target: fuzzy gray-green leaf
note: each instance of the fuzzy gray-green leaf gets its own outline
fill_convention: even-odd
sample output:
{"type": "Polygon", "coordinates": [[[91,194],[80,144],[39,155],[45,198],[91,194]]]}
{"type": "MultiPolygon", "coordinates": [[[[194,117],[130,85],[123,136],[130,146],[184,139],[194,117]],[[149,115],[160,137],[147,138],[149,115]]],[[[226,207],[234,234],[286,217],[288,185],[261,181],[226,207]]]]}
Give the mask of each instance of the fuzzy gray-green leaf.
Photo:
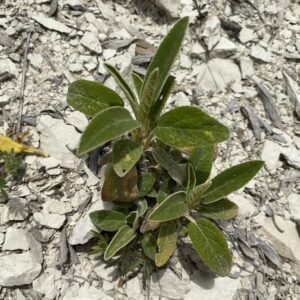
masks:
{"type": "Polygon", "coordinates": [[[141,198],[142,197],[146,196],[151,190],[155,182],[155,175],[151,173],[142,173],[138,178],[138,187],[141,198]]]}
{"type": "Polygon", "coordinates": [[[121,73],[113,66],[109,64],[105,64],[106,69],[107,69],[114,78],[119,85],[126,96],[131,107],[136,117],[137,117],[138,113],[137,100],[135,95],[133,91],[127,82],[123,77],[121,73]]]}
{"type": "Polygon", "coordinates": [[[258,172],[262,167],[264,163],[263,161],[250,161],[234,166],[224,171],[212,179],[212,183],[208,190],[203,194],[203,204],[211,203],[223,198],[233,192],[241,188],[253,178],[258,172]]]}
{"type": "Polygon", "coordinates": [[[147,233],[142,239],[141,241],[141,245],[144,252],[146,256],[153,260],[155,259],[155,256],[157,247],[157,243],[155,239],[151,233],[147,233]]]}
{"type": "Polygon", "coordinates": [[[173,147],[180,148],[189,147],[187,148],[200,147],[221,142],[225,140],[229,137],[229,130],[223,125],[199,109],[194,107],[186,106],[178,107],[162,115],[158,121],[157,127],[153,131],[155,136],[166,144],[173,147]]]}
{"type": "Polygon", "coordinates": [[[159,248],[159,252],[155,256],[155,262],[156,266],[160,267],[164,265],[169,259],[173,254],[175,252],[178,234],[177,233],[177,227],[175,222],[173,221],[168,221],[170,222],[166,222],[162,223],[160,227],[159,234],[157,242],[159,248]]]}
{"type": "Polygon", "coordinates": [[[83,80],[77,80],[69,85],[67,97],[67,103],[74,108],[83,113],[89,116],[94,116],[101,111],[109,107],[114,106],[123,106],[124,104],[122,98],[115,92],[109,88],[99,83],[93,81],[83,80]]]}
{"type": "Polygon", "coordinates": [[[124,225],[124,226],[120,228],[111,241],[105,251],[104,256],[104,260],[108,260],[114,256],[119,250],[123,248],[127,245],[135,238],[136,234],[132,227],[127,226],[129,225],[124,225]]]}
{"type": "Polygon", "coordinates": [[[200,202],[201,197],[208,189],[211,186],[212,182],[210,181],[208,181],[199,185],[198,185],[191,190],[187,195],[187,201],[186,201],[189,207],[193,207],[199,203],[197,202],[200,202]]]}
{"type": "Polygon", "coordinates": [[[140,112],[139,117],[140,115],[140,120],[148,129],[149,122],[150,122],[149,118],[149,114],[151,109],[151,107],[154,102],[155,89],[158,83],[159,69],[157,68],[152,71],[152,72],[149,76],[149,78],[142,92],[141,100],[140,105],[140,112]]]}
{"type": "Polygon", "coordinates": [[[167,198],[156,207],[154,209],[147,219],[150,221],[159,222],[163,222],[179,218],[185,215],[188,211],[188,207],[186,203],[185,204],[186,193],[184,192],[176,192],[167,197],[167,198]]]}
{"type": "Polygon", "coordinates": [[[126,224],[126,215],[120,212],[114,211],[102,210],[100,211],[95,211],[91,213],[90,214],[90,218],[91,220],[94,225],[102,230],[107,231],[118,231],[122,226],[126,224]]]}
{"type": "Polygon", "coordinates": [[[225,239],[221,231],[211,222],[203,218],[199,218],[194,222],[189,223],[187,227],[189,236],[192,242],[195,249],[205,264],[213,271],[217,274],[221,276],[226,276],[230,272],[232,264],[232,256],[225,239]]]}
{"type": "Polygon", "coordinates": [[[140,76],[134,73],[131,73],[132,78],[136,91],[139,96],[141,96],[142,87],[143,85],[143,81],[140,76]]]}
{"type": "Polygon", "coordinates": [[[209,218],[225,220],[233,218],[238,215],[238,213],[239,209],[237,205],[231,201],[225,198],[220,200],[219,201],[208,204],[202,204],[199,208],[200,211],[202,215],[209,218]]]}
{"type": "Polygon", "coordinates": [[[189,159],[190,163],[194,166],[195,173],[197,180],[197,184],[200,184],[205,182],[208,178],[212,169],[213,159],[214,150],[215,146],[213,144],[198,148],[194,148],[191,153],[189,159]]]}
{"type": "Polygon", "coordinates": [[[81,155],[94,149],[104,144],[113,139],[117,138],[138,127],[139,127],[139,123],[131,117],[130,113],[125,108],[121,107],[112,107],[104,110],[97,114],[92,120],[82,134],[78,149],[78,154],[81,155]]]}
{"type": "Polygon", "coordinates": [[[161,43],[159,47],[148,68],[144,82],[143,91],[151,74],[157,67],[160,71],[158,79],[158,84],[156,88],[155,97],[155,101],[156,101],[169,75],[172,66],[174,62],[181,47],[188,25],[189,19],[188,17],[184,17],[175,24],[168,34],[161,43]]]}
{"type": "Polygon", "coordinates": [[[119,141],[115,143],[113,147],[112,158],[113,166],[114,170],[118,176],[122,177],[127,174],[138,161],[140,158],[143,152],[143,147],[133,141],[128,139],[124,139],[119,141]]]}
{"type": "Polygon", "coordinates": [[[186,181],[186,172],[184,167],[180,165],[176,162],[174,160],[164,149],[160,148],[154,148],[152,151],[153,156],[157,163],[161,165],[167,171],[171,178],[175,180],[178,183],[183,186],[186,181]]]}

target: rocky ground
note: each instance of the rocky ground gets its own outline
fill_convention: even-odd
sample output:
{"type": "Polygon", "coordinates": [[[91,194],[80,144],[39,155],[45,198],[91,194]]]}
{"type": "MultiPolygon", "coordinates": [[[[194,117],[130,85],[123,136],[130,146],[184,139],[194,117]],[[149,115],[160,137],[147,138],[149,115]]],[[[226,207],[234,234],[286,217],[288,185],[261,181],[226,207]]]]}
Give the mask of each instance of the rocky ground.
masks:
{"type": "Polygon", "coordinates": [[[51,157],[25,156],[25,172],[21,180],[12,182],[9,202],[0,204],[0,299],[82,299],[182,299],[186,300],[277,299],[293,300],[300,299],[300,242],[299,235],[300,213],[300,94],[299,90],[300,52],[300,4],[296,1],[189,0],[136,0],[60,0],[0,0],[0,134],[8,134],[17,123],[20,101],[24,99],[22,131],[30,131],[24,142],[47,151],[51,157]],[[227,125],[232,133],[229,141],[220,145],[214,171],[219,171],[248,159],[263,159],[266,163],[264,170],[244,188],[230,198],[240,206],[240,216],[229,222],[219,223],[225,231],[234,255],[234,266],[229,277],[216,277],[206,269],[188,243],[181,243],[168,268],[153,274],[146,290],[142,289],[140,274],[121,285],[115,268],[105,269],[103,263],[87,253],[92,243],[90,232],[93,228],[87,213],[103,208],[99,196],[99,180],[95,173],[94,159],[82,160],[72,154],[88,121],[85,116],[71,109],[66,103],[66,94],[69,83],[80,78],[98,80],[117,90],[116,84],[103,67],[103,61],[115,65],[125,74],[129,74],[130,68],[142,75],[157,45],[177,18],[187,15],[191,17],[189,32],[173,72],[177,77],[177,84],[169,106],[192,105],[200,107],[227,125]]]}

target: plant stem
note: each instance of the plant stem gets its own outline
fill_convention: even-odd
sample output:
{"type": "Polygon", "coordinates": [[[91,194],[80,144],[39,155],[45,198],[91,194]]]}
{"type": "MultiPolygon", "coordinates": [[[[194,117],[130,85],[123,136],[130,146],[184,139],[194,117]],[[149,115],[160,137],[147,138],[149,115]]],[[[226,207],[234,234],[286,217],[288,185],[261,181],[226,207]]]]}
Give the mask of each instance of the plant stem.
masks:
{"type": "Polygon", "coordinates": [[[188,220],[193,223],[196,223],[196,221],[193,217],[188,214],[187,213],[184,217],[188,220]]]}
{"type": "Polygon", "coordinates": [[[153,138],[153,134],[151,132],[146,139],[144,141],[144,150],[147,150],[149,147],[151,143],[153,138]]]}

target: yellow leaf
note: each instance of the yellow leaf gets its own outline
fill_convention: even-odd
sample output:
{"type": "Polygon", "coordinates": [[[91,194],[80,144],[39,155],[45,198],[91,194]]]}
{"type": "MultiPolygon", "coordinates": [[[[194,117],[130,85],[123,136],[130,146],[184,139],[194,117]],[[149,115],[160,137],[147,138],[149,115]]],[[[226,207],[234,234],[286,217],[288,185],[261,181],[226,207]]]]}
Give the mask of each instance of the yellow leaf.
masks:
{"type": "Polygon", "coordinates": [[[8,153],[12,151],[15,153],[23,153],[34,154],[46,157],[48,156],[48,154],[39,149],[35,148],[19,143],[18,143],[7,137],[6,136],[0,135],[0,152],[8,152],[8,153]]]}

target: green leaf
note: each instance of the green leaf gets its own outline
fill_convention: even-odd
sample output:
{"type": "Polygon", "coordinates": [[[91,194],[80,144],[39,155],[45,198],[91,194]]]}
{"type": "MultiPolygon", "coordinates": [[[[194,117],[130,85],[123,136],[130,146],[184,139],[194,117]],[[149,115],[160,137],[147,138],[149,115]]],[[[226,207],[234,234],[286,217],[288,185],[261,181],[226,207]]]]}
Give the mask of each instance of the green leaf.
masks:
{"type": "Polygon", "coordinates": [[[153,104],[151,108],[149,117],[152,123],[151,128],[154,128],[158,119],[159,118],[164,107],[172,91],[175,84],[175,77],[173,76],[169,76],[165,84],[157,101],[153,104]]]}
{"type": "Polygon", "coordinates": [[[113,147],[112,158],[113,166],[114,170],[119,177],[122,177],[128,173],[134,166],[137,163],[141,156],[143,152],[143,147],[133,141],[132,141],[128,139],[124,139],[116,142],[113,147]]]}
{"type": "Polygon", "coordinates": [[[81,155],[94,149],[104,144],[113,139],[117,138],[138,127],[139,127],[139,123],[131,117],[130,113],[125,108],[119,107],[112,107],[104,110],[99,113],[94,117],[85,130],[82,134],[78,149],[78,154],[81,155]]]}
{"type": "Polygon", "coordinates": [[[189,158],[190,163],[193,165],[195,172],[197,180],[197,184],[199,184],[203,183],[208,179],[211,172],[213,162],[214,148],[215,146],[213,144],[198,148],[193,148],[189,158]]]}
{"type": "Polygon", "coordinates": [[[148,194],[151,190],[155,182],[155,175],[154,175],[151,173],[142,173],[138,178],[138,189],[141,197],[143,197],[148,194]]]}
{"type": "Polygon", "coordinates": [[[185,192],[176,192],[167,197],[163,202],[153,209],[152,213],[149,215],[148,220],[153,221],[158,221],[163,222],[179,218],[183,216],[188,212],[188,208],[185,202],[186,194],[185,192]]]}
{"type": "Polygon", "coordinates": [[[230,168],[224,171],[212,179],[212,183],[210,187],[203,195],[203,203],[208,204],[206,203],[211,203],[223,198],[229,194],[241,188],[255,176],[262,167],[264,163],[263,161],[249,161],[244,163],[243,163],[230,168]]]}
{"type": "Polygon", "coordinates": [[[146,199],[141,199],[136,202],[137,207],[137,211],[140,217],[144,215],[146,212],[148,208],[148,205],[146,199]]]}
{"type": "Polygon", "coordinates": [[[137,102],[138,102],[135,95],[133,91],[130,87],[129,85],[123,77],[121,73],[113,66],[109,64],[104,64],[106,68],[120,86],[122,90],[126,96],[131,107],[136,117],[138,116],[138,109],[137,102]]]}
{"type": "Polygon", "coordinates": [[[111,165],[107,165],[105,171],[104,182],[101,191],[101,197],[103,201],[112,202],[131,202],[137,200],[139,197],[139,192],[137,186],[137,172],[135,167],[130,170],[125,176],[119,177],[114,171],[111,165]]]}
{"type": "Polygon", "coordinates": [[[169,259],[173,254],[175,252],[178,235],[177,232],[177,227],[175,222],[173,221],[169,221],[171,222],[166,222],[161,224],[157,243],[159,248],[159,252],[155,256],[155,262],[156,266],[160,267],[164,265],[169,259]]]}
{"type": "Polygon", "coordinates": [[[157,243],[155,239],[151,233],[147,233],[142,239],[141,241],[141,245],[144,252],[146,256],[154,261],[157,247],[157,243]]]}
{"type": "Polygon", "coordinates": [[[157,68],[153,70],[149,76],[149,78],[142,92],[140,107],[140,115],[139,113],[141,123],[143,124],[147,130],[150,122],[149,115],[151,108],[151,107],[154,102],[154,96],[156,85],[157,87],[159,73],[159,69],[157,68]]]}
{"type": "Polygon", "coordinates": [[[67,99],[67,103],[74,108],[79,111],[89,116],[94,116],[101,111],[109,107],[114,106],[123,106],[124,104],[122,98],[115,92],[109,88],[99,83],[92,81],[83,80],[79,80],[70,84],[68,90],[67,99]]]}
{"type": "Polygon", "coordinates": [[[114,256],[119,250],[123,248],[127,245],[136,237],[136,233],[135,232],[132,228],[127,225],[124,225],[124,226],[120,228],[111,241],[106,249],[105,253],[104,254],[104,260],[108,260],[114,256]]]}
{"type": "Polygon", "coordinates": [[[163,191],[159,191],[157,197],[157,203],[160,204],[170,195],[168,194],[167,193],[163,191]]]}
{"type": "Polygon", "coordinates": [[[198,204],[199,201],[200,203],[201,197],[208,189],[211,185],[212,183],[211,181],[207,181],[207,182],[201,184],[193,188],[187,195],[187,201],[186,201],[189,207],[191,208],[198,204]]]}
{"type": "Polygon", "coordinates": [[[153,156],[157,163],[161,165],[167,171],[171,178],[175,180],[178,183],[183,186],[186,180],[186,175],[185,168],[174,161],[173,159],[164,149],[160,148],[154,148],[152,151],[153,156]]]}
{"type": "Polygon", "coordinates": [[[131,211],[129,215],[126,218],[127,224],[132,226],[132,227],[135,231],[137,228],[139,217],[139,215],[137,211],[131,211]]]}
{"type": "Polygon", "coordinates": [[[208,204],[204,204],[200,206],[200,211],[202,215],[209,218],[225,220],[233,218],[237,216],[239,211],[239,207],[234,203],[231,201],[227,199],[222,199],[218,201],[208,204]]]}
{"type": "Polygon", "coordinates": [[[98,254],[98,255],[103,254],[107,246],[107,243],[105,239],[100,233],[96,232],[94,232],[98,239],[97,245],[93,246],[90,253],[91,254],[93,255],[98,254]]]}
{"type": "Polygon", "coordinates": [[[221,231],[211,222],[203,218],[199,218],[194,222],[189,223],[187,227],[189,236],[192,242],[195,249],[205,264],[213,271],[217,274],[221,276],[226,276],[230,271],[232,264],[232,257],[226,241],[221,231]]]}
{"type": "Polygon", "coordinates": [[[200,147],[224,141],[229,137],[229,130],[223,125],[197,108],[188,106],[181,106],[183,107],[178,107],[162,115],[158,121],[157,127],[153,131],[155,136],[169,146],[180,148],[191,147],[200,147]]]}
{"type": "Polygon", "coordinates": [[[188,163],[187,166],[187,189],[186,187],[187,192],[189,192],[195,187],[196,183],[196,177],[194,169],[192,165],[193,164],[188,163]]]}
{"type": "Polygon", "coordinates": [[[94,225],[102,230],[111,232],[116,231],[118,231],[122,226],[126,224],[126,215],[120,212],[114,211],[103,210],[99,211],[95,211],[91,213],[90,214],[90,218],[92,222],[94,225]]]}
{"type": "Polygon", "coordinates": [[[135,73],[131,73],[132,78],[136,91],[139,96],[141,96],[142,87],[143,85],[143,81],[141,77],[135,73]]]}
{"type": "Polygon", "coordinates": [[[150,77],[150,75],[157,67],[160,71],[158,79],[158,84],[156,88],[155,97],[155,101],[156,101],[169,75],[172,66],[174,62],[181,47],[188,25],[189,19],[188,17],[184,17],[175,24],[168,34],[161,43],[159,47],[148,68],[145,78],[144,82],[143,89],[144,90],[150,77]]]}

